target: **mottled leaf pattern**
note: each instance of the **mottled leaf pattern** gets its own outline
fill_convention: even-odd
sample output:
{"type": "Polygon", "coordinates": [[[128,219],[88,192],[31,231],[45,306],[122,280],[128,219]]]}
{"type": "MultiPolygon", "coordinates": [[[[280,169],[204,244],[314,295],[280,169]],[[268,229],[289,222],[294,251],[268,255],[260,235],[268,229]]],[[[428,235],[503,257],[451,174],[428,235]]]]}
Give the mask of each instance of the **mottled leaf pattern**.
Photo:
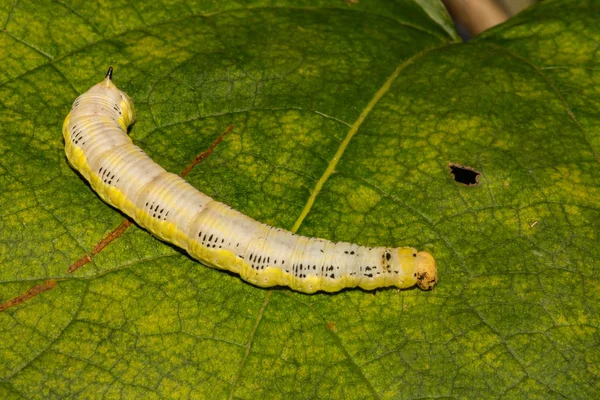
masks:
{"type": "Polygon", "coordinates": [[[8,0],[0,3],[0,285],[0,398],[399,398],[599,398],[600,389],[600,245],[600,81],[598,1],[546,1],[467,44],[460,44],[441,5],[432,1],[255,1],[165,0],[159,1],[8,0]],[[313,296],[254,287],[231,275],[204,267],[133,225],[96,253],[93,249],[122,224],[124,216],[104,204],[66,163],[60,127],[75,97],[97,82],[109,65],[115,66],[115,81],[135,99],[139,119],[131,131],[132,139],[168,170],[179,173],[233,124],[234,128],[187,177],[193,186],[263,222],[290,230],[304,213],[298,233],[372,245],[409,245],[430,250],[439,263],[440,283],[433,292],[382,290],[374,294],[358,291],[313,296]],[[478,186],[455,183],[449,166],[452,162],[480,172],[478,186]],[[82,258],[86,262],[69,272],[69,267],[82,258]]]}

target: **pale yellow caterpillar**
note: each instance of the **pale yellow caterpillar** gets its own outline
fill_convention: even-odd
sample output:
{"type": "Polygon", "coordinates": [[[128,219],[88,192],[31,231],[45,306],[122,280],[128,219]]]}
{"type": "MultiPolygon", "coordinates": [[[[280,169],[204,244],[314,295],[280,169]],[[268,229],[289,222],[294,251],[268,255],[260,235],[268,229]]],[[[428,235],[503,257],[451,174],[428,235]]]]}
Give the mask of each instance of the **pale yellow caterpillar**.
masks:
{"type": "Polygon", "coordinates": [[[149,158],[143,150],[133,144],[127,133],[127,127],[135,121],[135,115],[132,100],[112,83],[112,68],[109,69],[105,79],[77,98],[63,124],[66,157],[104,201],[121,210],[157,237],[185,249],[191,256],[210,266],[231,271],[240,275],[244,280],[261,287],[281,285],[305,293],[320,291],[334,292],[346,288],[359,287],[368,290],[389,286],[404,288],[416,285],[426,290],[433,288],[438,279],[435,261],[428,252],[418,252],[413,248],[366,247],[344,242],[335,243],[324,239],[304,237],[285,230],[262,224],[198,191],[179,176],[168,172],[149,158]]]}

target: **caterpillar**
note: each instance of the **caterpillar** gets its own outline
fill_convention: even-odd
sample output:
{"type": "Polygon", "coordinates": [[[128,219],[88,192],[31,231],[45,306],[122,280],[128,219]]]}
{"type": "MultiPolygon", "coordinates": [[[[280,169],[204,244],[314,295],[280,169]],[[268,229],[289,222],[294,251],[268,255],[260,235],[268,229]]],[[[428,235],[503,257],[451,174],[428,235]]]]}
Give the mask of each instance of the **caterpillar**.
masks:
{"type": "Polygon", "coordinates": [[[409,247],[368,247],[355,244],[301,236],[291,232],[261,223],[202,193],[179,176],[168,172],[155,162],[140,148],[132,143],[126,129],[136,120],[134,106],[130,97],[116,87],[112,80],[113,70],[111,66],[104,79],[77,98],[63,124],[66,157],[71,165],[88,181],[95,192],[107,203],[119,209],[155,236],[186,250],[191,256],[209,266],[239,274],[242,279],[260,287],[287,286],[293,290],[308,293],[320,291],[331,292],[357,287],[367,290],[390,286],[405,288],[417,285],[424,290],[432,289],[438,280],[436,263],[430,253],[409,247]]]}

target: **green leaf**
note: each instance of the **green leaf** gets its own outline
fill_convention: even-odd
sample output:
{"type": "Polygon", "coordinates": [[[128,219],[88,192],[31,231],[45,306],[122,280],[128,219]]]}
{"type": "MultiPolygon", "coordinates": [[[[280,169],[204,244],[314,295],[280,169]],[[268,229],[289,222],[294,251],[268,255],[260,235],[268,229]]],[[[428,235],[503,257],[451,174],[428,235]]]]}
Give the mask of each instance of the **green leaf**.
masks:
{"type": "Polygon", "coordinates": [[[598,1],[546,1],[467,44],[460,44],[442,5],[433,1],[252,1],[242,6],[235,2],[167,0],[161,1],[10,0],[0,4],[0,261],[0,387],[0,398],[516,398],[598,398],[600,393],[600,204],[600,79],[598,1]],[[186,178],[200,190],[263,222],[289,229],[297,225],[301,234],[372,245],[411,246],[429,250],[437,259],[441,281],[433,292],[385,290],[306,295],[285,289],[261,290],[230,274],[205,267],[133,225],[96,255],[91,250],[124,221],[124,215],[104,204],[65,160],[60,126],[75,97],[100,80],[110,64],[115,67],[114,82],[133,97],[139,117],[130,135],[156,161],[172,172],[179,172],[233,123],[234,129],[186,178]],[[454,181],[448,163],[471,167],[480,173],[478,186],[465,186],[454,181]],[[67,268],[88,254],[92,260],[72,273],[67,268]]]}

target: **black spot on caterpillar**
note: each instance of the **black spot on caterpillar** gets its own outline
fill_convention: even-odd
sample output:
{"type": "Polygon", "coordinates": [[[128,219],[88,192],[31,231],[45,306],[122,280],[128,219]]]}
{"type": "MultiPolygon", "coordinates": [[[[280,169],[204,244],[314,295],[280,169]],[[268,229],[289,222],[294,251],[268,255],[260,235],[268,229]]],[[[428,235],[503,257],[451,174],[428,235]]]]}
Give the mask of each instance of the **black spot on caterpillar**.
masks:
{"type": "Polygon", "coordinates": [[[133,144],[126,131],[136,118],[132,100],[112,83],[112,68],[108,69],[105,79],[77,98],[63,125],[66,156],[72,166],[80,172],[104,201],[121,210],[157,237],[185,249],[191,256],[210,266],[231,271],[240,275],[245,280],[261,287],[280,285],[306,293],[321,291],[333,292],[346,288],[359,287],[368,290],[389,286],[405,288],[417,285],[425,290],[432,289],[438,280],[436,264],[430,253],[407,247],[366,247],[355,244],[300,236],[288,231],[263,224],[200,192],[177,175],[168,172],[149,158],[143,150],[133,144]]]}

